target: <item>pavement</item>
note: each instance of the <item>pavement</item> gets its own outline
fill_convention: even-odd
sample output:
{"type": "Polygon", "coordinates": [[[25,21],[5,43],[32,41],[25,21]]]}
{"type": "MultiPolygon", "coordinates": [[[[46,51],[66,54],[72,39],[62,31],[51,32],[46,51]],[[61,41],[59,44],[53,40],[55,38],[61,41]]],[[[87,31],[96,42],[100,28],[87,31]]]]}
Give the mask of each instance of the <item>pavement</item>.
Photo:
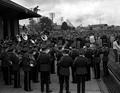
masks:
{"type": "MultiPolygon", "coordinates": [[[[104,83],[101,79],[97,80],[96,81],[93,77],[94,77],[92,70],[91,69],[92,76],[91,75],[92,79],[91,80],[86,82],[86,87],[85,91],[87,91],[84,93],[109,93],[104,83]]],[[[0,93],[29,93],[25,91],[24,92],[23,85],[23,72],[21,72],[21,82],[22,88],[13,88],[13,85],[8,86],[4,85],[4,83],[2,79],[1,72],[0,75],[0,93]]],[[[52,82],[50,86],[51,90],[53,90],[53,92],[51,93],[59,93],[59,87],[58,78],[56,74],[52,74],[54,75],[51,75],[51,80],[52,82]]],[[[40,88],[40,83],[33,83],[31,84],[32,86],[33,91],[29,92],[32,93],[41,93],[40,88]]],[[[70,78],[70,89],[71,93],[77,93],[77,85],[72,83],[71,82],[71,76],[70,78]]],[[[65,93],[65,91],[63,92],[65,93]]]]}

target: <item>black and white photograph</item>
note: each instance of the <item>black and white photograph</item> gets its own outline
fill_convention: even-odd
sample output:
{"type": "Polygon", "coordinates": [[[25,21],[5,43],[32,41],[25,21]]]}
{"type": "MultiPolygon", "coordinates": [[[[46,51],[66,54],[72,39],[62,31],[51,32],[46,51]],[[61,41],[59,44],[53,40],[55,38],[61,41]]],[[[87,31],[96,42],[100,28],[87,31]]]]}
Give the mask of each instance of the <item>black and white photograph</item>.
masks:
{"type": "Polygon", "coordinates": [[[120,9],[120,0],[0,0],[0,93],[120,93],[120,9]]]}

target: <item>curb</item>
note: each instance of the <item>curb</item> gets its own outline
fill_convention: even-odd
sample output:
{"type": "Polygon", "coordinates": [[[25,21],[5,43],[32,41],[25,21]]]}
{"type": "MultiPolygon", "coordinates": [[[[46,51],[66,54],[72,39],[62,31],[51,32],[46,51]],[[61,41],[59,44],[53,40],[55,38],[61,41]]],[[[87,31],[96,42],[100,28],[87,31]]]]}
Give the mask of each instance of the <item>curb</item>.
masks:
{"type": "Polygon", "coordinates": [[[100,80],[96,80],[100,89],[101,93],[110,93],[110,92],[106,86],[102,79],[98,79],[100,80]]]}

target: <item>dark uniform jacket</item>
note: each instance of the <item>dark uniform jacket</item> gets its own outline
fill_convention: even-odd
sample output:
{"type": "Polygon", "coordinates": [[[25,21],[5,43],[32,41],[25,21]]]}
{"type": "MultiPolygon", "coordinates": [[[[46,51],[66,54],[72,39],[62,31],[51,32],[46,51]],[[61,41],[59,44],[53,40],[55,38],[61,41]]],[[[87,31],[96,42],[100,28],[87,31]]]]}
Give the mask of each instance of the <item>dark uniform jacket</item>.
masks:
{"type": "Polygon", "coordinates": [[[102,60],[106,62],[108,61],[109,49],[108,47],[104,47],[102,53],[103,53],[103,57],[102,60]]]}
{"type": "Polygon", "coordinates": [[[27,53],[23,55],[22,62],[22,67],[24,71],[31,71],[30,62],[29,54],[27,53]]]}
{"type": "Polygon", "coordinates": [[[72,66],[73,62],[72,58],[68,55],[63,55],[60,60],[59,64],[58,64],[60,68],[59,71],[60,76],[61,75],[68,76],[70,75],[70,72],[69,67],[72,66]]]}
{"type": "Polygon", "coordinates": [[[88,59],[86,57],[82,56],[78,56],[75,60],[73,65],[75,68],[75,74],[78,75],[85,75],[89,72],[87,71],[88,59]]]}
{"type": "Polygon", "coordinates": [[[18,71],[20,69],[19,58],[16,54],[12,53],[9,53],[10,61],[12,61],[12,65],[13,71],[18,71]]]}
{"type": "Polygon", "coordinates": [[[58,51],[57,49],[56,54],[57,61],[59,61],[63,55],[61,51],[59,49],[58,51]]]}
{"type": "Polygon", "coordinates": [[[51,62],[49,54],[42,52],[41,52],[38,58],[37,62],[39,66],[39,71],[46,71],[50,72],[51,70],[51,62]]]}
{"type": "Polygon", "coordinates": [[[79,50],[77,49],[72,49],[70,53],[70,57],[71,56],[73,60],[78,56],[79,56],[79,50]]]}
{"type": "Polygon", "coordinates": [[[100,63],[101,59],[100,58],[100,54],[102,53],[101,49],[96,49],[94,52],[94,62],[96,63],[100,63]]]}
{"type": "Polygon", "coordinates": [[[85,53],[85,57],[88,59],[88,63],[90,66],[93,56],[93,51],[92,50],[88,48],[85,53]]]}
{"type": "Polygon", "coordinates": [[[12,66],[12,64],[9,59],[9,55],[7,51],[6,53],[5,50],[1,55],[0,59],[2,60],[2,66],[5,67],[9,67],[11,64],[12,66]]]}

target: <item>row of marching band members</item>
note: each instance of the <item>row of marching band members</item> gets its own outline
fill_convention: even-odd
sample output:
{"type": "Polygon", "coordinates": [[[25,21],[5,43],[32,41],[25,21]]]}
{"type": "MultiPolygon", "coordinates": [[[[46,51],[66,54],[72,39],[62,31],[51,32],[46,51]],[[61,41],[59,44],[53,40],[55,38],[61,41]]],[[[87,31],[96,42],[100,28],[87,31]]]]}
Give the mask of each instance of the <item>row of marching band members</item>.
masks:
{"type": "Polygon", "coordinates": [[[87,81],[91,80],[91,68],[93,68],[94,76],[95,79],[100,79],[100,64],[102,60],[102,62],[103,62],[103,66],[104,76],[105,76],[109,75],[108,68],[107,64],[109,59],[108,58],[109,53],[109,49],[106,44],[103,44],[103,47],[99,47],[97,44],[93,43],[91,47],[90,43],[87,43],[85,47],[80,49],[73,48],[70,50],[66,49],[61,53],[60,51],[56,53],[56,57],[58,58],[57,63],[58,61],[57,66],[58,74],[59,78],[60,88],[60,93],[63,93],[63,84],[65,80],[66,89],[66,93],[69,93],[69,78],[70,72],[69,67],[71,67],[72,71],[72,83],[77,83],[77,93],[80,93],[81,90],[80,89],[82,89],[82,93],[85,93],[85,81],[87,81]],[[101,53],[103,55],[102,59],[101,61],[101,57],[101,55],[100,57],[101,53]],[[81,88],[80,87],[81,85],[81,88]]]}
{"type": "Polygon", "coordinates": [[[50,73],[55,74],[55,60],[57,60],[57,74],[59,78],[60,89],[59,92],[62,93],[63,93],[63,85],[65,80],[66,86],[66,93],[70,93],[69,88],[69,80],[70,72],[69,67],[71,67],[72,71],[72,81],[73,83],[77,83],[78,93],[80,93],[80,84],[82,84],[82,89],[83,93],[85,92],[85,81],[91,80],[91,73],[90,68],[92,67],[94,71],[95,79],[99,79],[100,77],[100,64],[101,60],[100,55],[103,54],[102,61],[103,61],[103,65],[104,75],[108,75],[108,71],[107,64],[108,60],[109,48],[104,43],[103,47],[98,47],[97,44],[92,44],[92,47],[88,42],[85,47],[81,49],[77,49],[73,47],[74,48],[68,49],[62,49],[62,47],[45,47],[43,46],[40,50],[37,46],[37,48],[31,48],[26,47],[20,51],[19,48],[15,47],[17,46],[13,44],[12,45],[8,47],[4,46],[2,49],[1,55],[2,65],[3,79],[5,82],[5,84],[10,85],[12,82],[12,74],[14,77],[13,76],[14,82],[14,87],[17,88],[21,87],[20,82],[20,72],[21,68],[23,69],[24,73],[24,90],[29,91],[31,91],[31,80],[34,82],[39,82],[39,77],[38,79],[39,73],[38,75],[39,71],[41,75],[40,74],[41,92],[43,93],[44,91],[44,85],[46,85],[46,93],[52,92],[50,91],[49,85],[51,81],[50,80],[50,73]]]}
{"type": "MultiPolygon", "coordinates": [[[[50,47],[46,49],[46,47],[44,47],[44,44],[40,49],[40,46],[36,46],[35,48],[34,44],[32,47],[30,44],[26,43],[22,47],[20,44],[13,42],[5,42],[0,48],[0,56],[3,78],[5,85],[10,85],[12,84],[12,80],[14,80],[14,88],[21,88],[21,78],[20,80],[21,72],[21,67],[23,72],[24,70],[24,90],[27,91],[32,91],[31,86],[31,80],[35,83],[39,82],[39,72],[41,72],[41,91],[45,90],[44,89],[44,83],[46,83],[48,78],[48,83],[50,83],[50,73],[54,74],[55,72],[54,66],[55,67],[54,61],[55,59],[54,54],[54,50],[51,48],[50,47]],[[50,64],[50,68],[49,66],[50,64]]],[[[47,88],[46,92],[50,92],[49,87],[48,85],[47,88]]],[[[27,42],[26,40],[25,42],[27,42]]]]}

